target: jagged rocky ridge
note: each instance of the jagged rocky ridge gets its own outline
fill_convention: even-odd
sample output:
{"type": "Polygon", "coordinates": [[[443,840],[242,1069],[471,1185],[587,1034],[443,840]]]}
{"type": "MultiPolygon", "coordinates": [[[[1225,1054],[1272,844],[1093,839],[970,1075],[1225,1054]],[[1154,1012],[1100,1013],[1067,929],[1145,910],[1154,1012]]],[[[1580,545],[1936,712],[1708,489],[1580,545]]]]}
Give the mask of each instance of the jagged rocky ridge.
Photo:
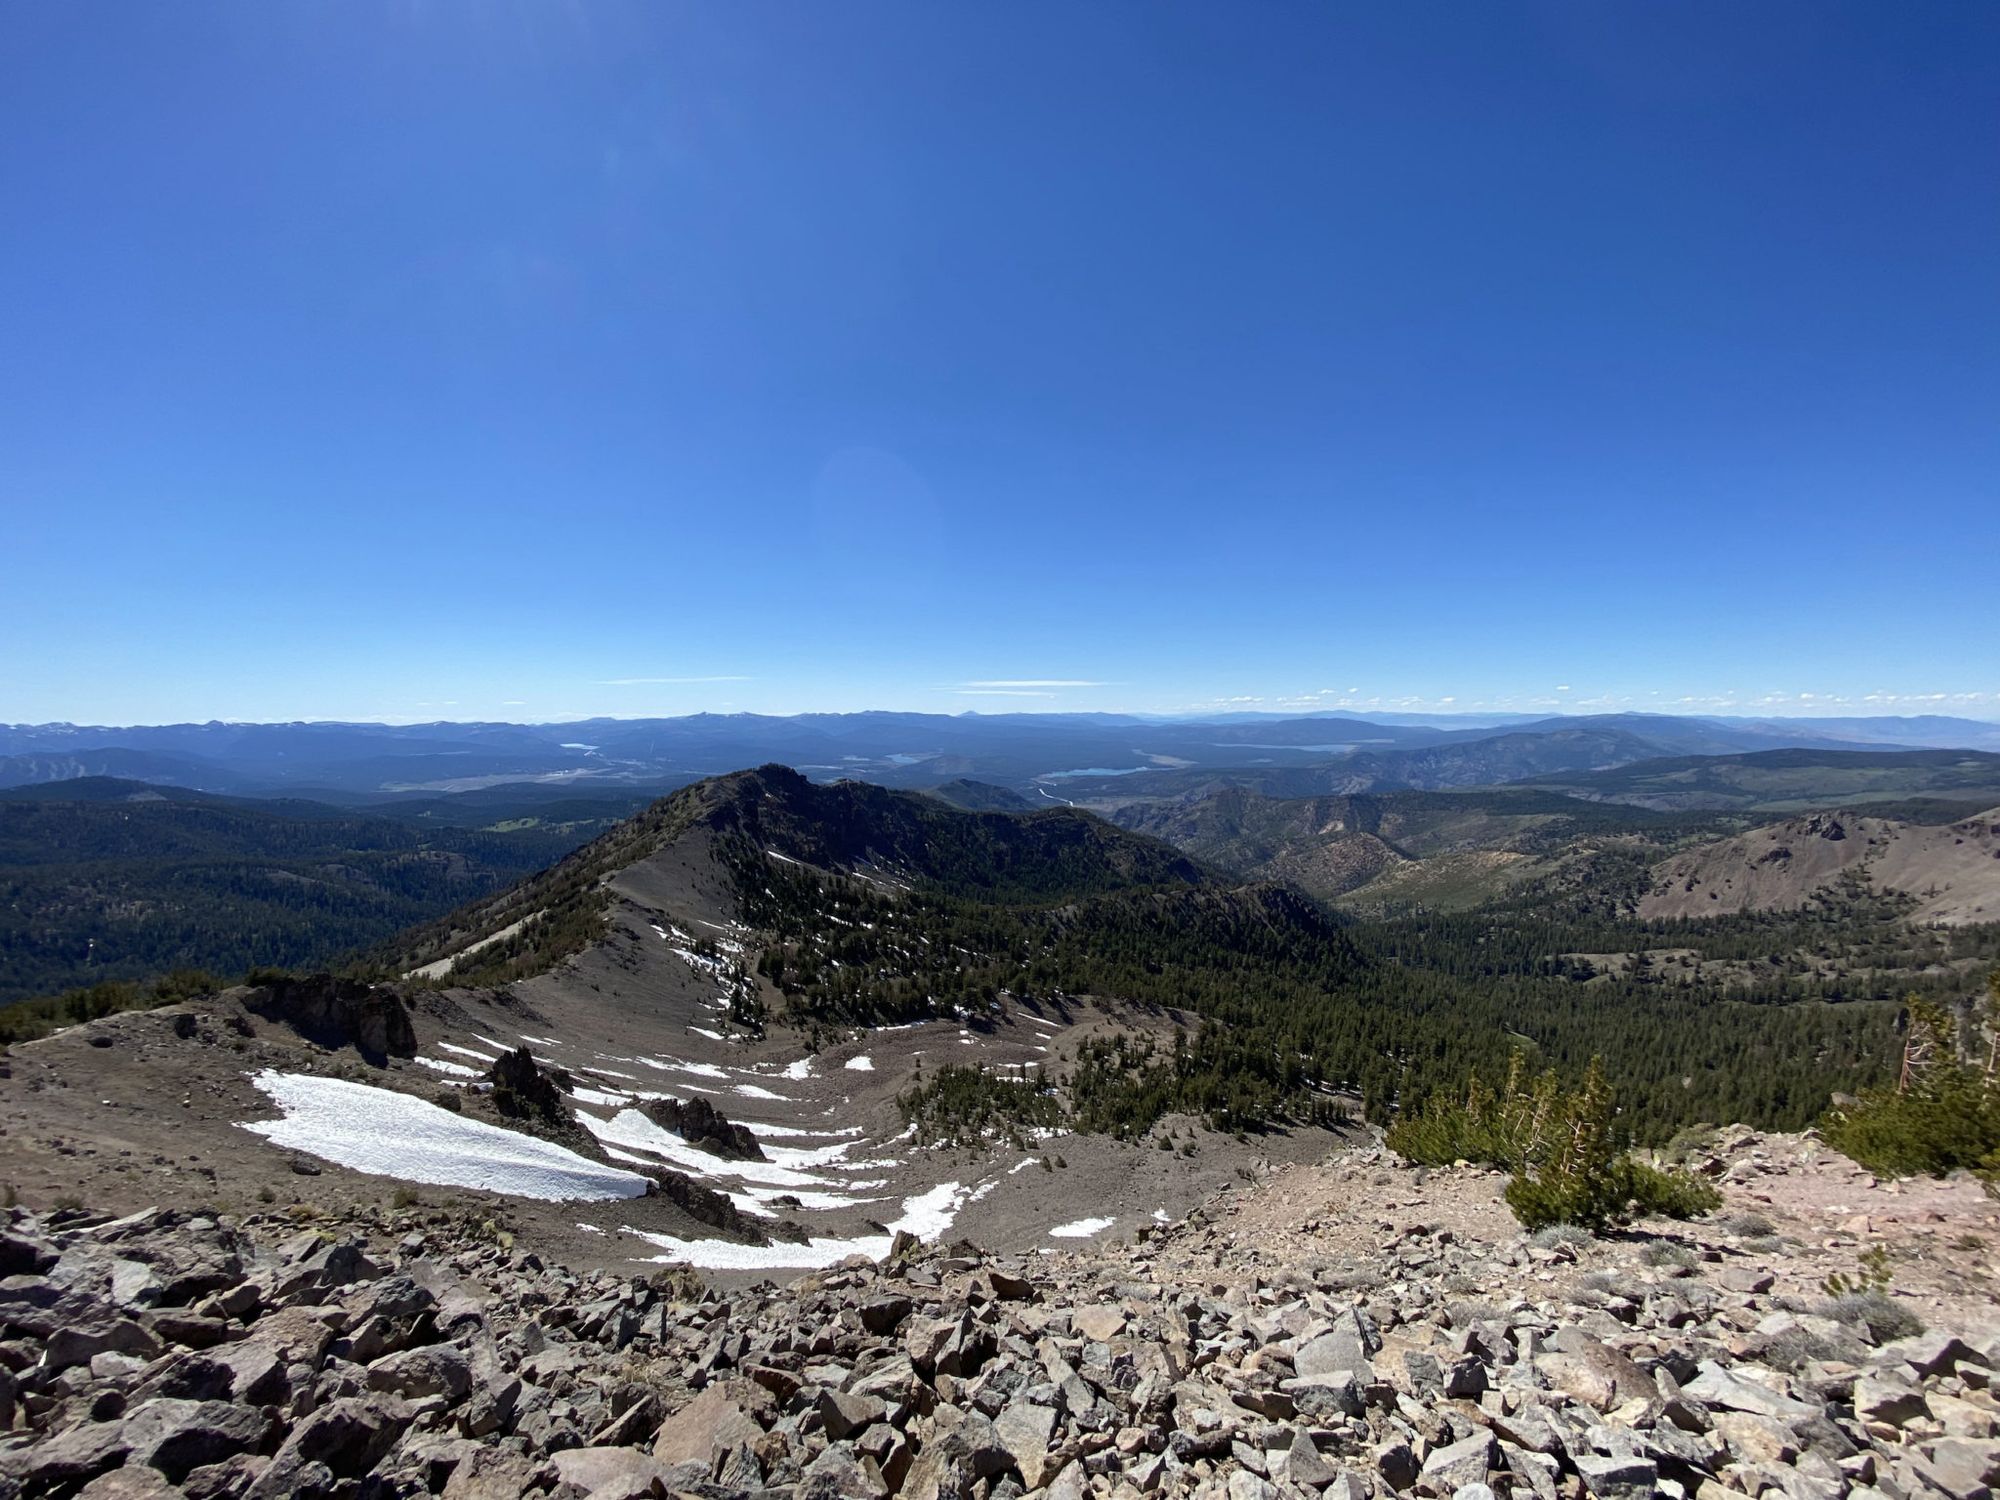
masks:
{"type": "MultiPolygon", "coordinates": [[[[1775,1291],[1755,1251],[1655,1264],[1614,1243],[1618,1274],[1578,1278],[1571,1244],[1463,1237],[1442,1224],[1409,1226],[1378,1254],[1265,1269],[1219,1207],[1101,1254],[1016,1258],[902,1242],[881,1266],[857,1261],[780,1288],[708,1289],[681,1273],[578,1275],[516,1251],[471,1220],[380,1213],[320,1227],[262,1214],[237,1223],[160,1209],[116,1220],[11,1210],[0,1240],[0,1494],[30,1496],[549,1496],[754,1495],[820,1500],[1072,1500],[1180,1496],[1225,1500],[1431,1496],[1947,1496],[1978,1500],[2000,1477],[1994,1393],[2000,1330],[1966,1326],[1880,1343],[1867,1325],[1775,1291]]],[[[1389,1163],[1364,1150],[1344,1170],[1380,1174],[1389,1163]]]]}

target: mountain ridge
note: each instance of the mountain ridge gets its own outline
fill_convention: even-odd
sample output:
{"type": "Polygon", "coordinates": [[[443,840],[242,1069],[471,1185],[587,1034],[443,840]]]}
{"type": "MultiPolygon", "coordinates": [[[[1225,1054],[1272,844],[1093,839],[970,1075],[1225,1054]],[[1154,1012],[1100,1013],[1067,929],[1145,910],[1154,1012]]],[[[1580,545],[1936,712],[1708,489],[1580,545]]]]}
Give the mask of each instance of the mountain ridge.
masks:
{"type": "Polygon", "coordinates": [[[662,719],[589,719],[538,725],[486,722],[395,725],[343,722],[181,724],[160,726],[0,725],[0,785],[86,774],[119,774],[234,794],[311,790],[313,795],[364,798],[458,791],[516,780],[565,785],[686,782],[749,765],[780,761],[824,781],[852,776],[919,788],[969,776],[1031,796],[1073,778],[1186,771],[1250,773],[1350,763],[1348,780],[1317,783],[1310,791],[1364,790],[1370,785],[1453,785],[1686,753],[1739,753],[1776,747],[1848,748],[1876,741],[1891,749],[1940,740],[1948,747],[2000,749],[2000,726],[1942,717],[1872,720],[1742,720],[1634,713],[1455,721],[1419,714],[1420,723],[1334,714],[1174,717],[1101,714],[928,714],[874,711],[848,714],[704,714],[662,719]],[[1406,763],[1381,756],[1456,751],[1406,763]],[[1485,770],[1466,748],[1485,743],[1485,770]]]}

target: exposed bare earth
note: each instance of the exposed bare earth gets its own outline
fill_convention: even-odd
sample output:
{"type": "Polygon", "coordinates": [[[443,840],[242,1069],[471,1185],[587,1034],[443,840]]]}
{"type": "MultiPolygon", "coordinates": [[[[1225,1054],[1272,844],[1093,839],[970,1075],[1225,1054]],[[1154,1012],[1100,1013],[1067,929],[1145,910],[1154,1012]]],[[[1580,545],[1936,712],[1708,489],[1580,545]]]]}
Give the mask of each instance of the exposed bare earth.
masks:
{"type": "Polygon", "coordinates": [[[1641,900],[1638,913],[1645,918],[1698,917],[1796,908],[1831,892],[1842,879],[1858,879],[1879,890],[1913,897],[1912,919],[1923,923],[1957,924],[2000,920],[2000,808],[1943,827],[1913,824],[1848,812],[1813,813],[1683,852],[1654,867],[1655,885],[1641,900]]]}

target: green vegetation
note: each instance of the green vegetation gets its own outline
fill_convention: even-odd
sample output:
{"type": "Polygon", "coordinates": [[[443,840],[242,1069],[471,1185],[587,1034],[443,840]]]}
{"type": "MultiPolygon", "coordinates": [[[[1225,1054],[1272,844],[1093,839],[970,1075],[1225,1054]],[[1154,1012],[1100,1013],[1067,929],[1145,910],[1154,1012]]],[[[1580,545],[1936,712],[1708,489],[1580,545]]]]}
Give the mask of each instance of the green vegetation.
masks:
{"type": "Polygon", "coordinates": [[[124,981],[108,981],[55,996],[19,1002],[0,1008],[0,1045],[39,1039],[61,1028],[123,1012],[164,1007],[198,996],[219,992],[225,984],[205,971],[183,969],[146,985],[124,981]]]}
{"type": "Polygon", "coordinates": [[[477,896],[497,891],[564,854],[584,833],[574,829],[532,829],[503,834],[361,814],[305,801],[247,803],[98,780],[66,799],[46,787],[0,797],[0,1003],[85,985],[132,980],[193,967],[237,974],[256,964],[321,968],[477,896]]]}
{"type": "Polygon", "coordinates": [[[1857,1270],[1851,1275],[1836,1271],[1822,1281],[1822,1288],[1830,1297],[1837,1298],[1866,1293],[1886,1293],[1892,1285],[1893,1276],[1888,1249],[1882,1245],[1875,1245],[1860,1253],[1857,1270]]]}
{"type": "Polygon", "coordinates": [[[1567,1091],[1552,1070],[1527,1083],[1525,1057],[1517,1052],[1497,1094],[1472,1075],[1460,1095],[1436,1095],[1421,1109],[1402,1116],[1388,1132],[1387,1144],[1401,1155],[1419,1164],[1444,1165],[1460,1159],[1500,1167],[1515,1174],[1504,1195],[1519,1221],[1531,1231],[1562,1223],[1594,1230],[1638,1216],[1697,1217],[1719,1206],[1721,1197],[1709,1184],[1684,1172],[1659,1170],[1634,1159],[1618,1140],[1612,1091],[1594,1058],[1579,1088],[1567,1091]]]}
{"type": "Polygon", "coordinates": [[[1990,1190],[2000,1196],[2000,1032],[2000,969],[1989,977],[1987,1002],[1967,1007],[1962,1018],[1919,996],[1910,996],[1900,1070],[1895,1084],[1867,1091],[1854,1103],[1829,1114],[1822,1126],[1828,1142],[1863,1166],[1886,1175],[1943,1175],[1961,1168],[1978,1173],[1990,1190]]]}
{"type": "MultiPolygon", "coordinates": [[[[1563,958],[1568,940],[1629,930],[1627,918],[1510,908],[1462,918],[1345,924],[1297,893],[1278,886],[1179,885],[1092,895],[1039,905],[968,900],[924,884],[903,892],[758,858],[738,872],[748,921],[771,935],[758,969],[783,994],[783,1019],[805,1027],[893,1023],[946,1014],[982,1018],[1068,996],[1107,996],[1153,1008],[1187,1030],[1170,1057],[1133,1048],[1115,1065],[1086,1054],[1073,1083],[1073,1105],[1097,1127],[1132,1135],[1174,1108],[1206,1113],[1228,1129],[1257,1129],[1314,1119],[1336,1096],[1360,1094],[1370,1118],[1387,1121],[1401,1101],[1424,1098],[1473,1072],[1496,1077],[1523,1046],[1539,1064],[1575,1076],[1597,1055],[1627,1102],[1636,1137],[1663,1141],[1677,1126],[1716,1116],[1797,1129],[1818,1116],[1831,1090],[1875,1078],[1895,1010],[1891,1004],[1780,1003],[1777,989],[1740,1000],[1707,986],[1659,983],[1644,970],[1602,977],[1563,958]]],[[[1753,925],[1727,940],[1749,947],[1753,925]]]]}
{"type": "Polygon", "coordinates": [[[1693,1250],[1687,1246],[1671,1240],[1661,1239],[1651,1239],[1641,1248],[1640,1257],[1643,1264],[1657,1268],[1692,1269],[1697,1263],[1697,1258],[1693,1250]]]}
{"type": "Polygon", "coordinates": [[[1833,1297],[1822,1309],[1823,1316],[1866,1329],[1872,1342],[1881,1344],[1918,1335],[1925,1331],[1925,1325],[1917,1313],[1906,1304],[1894,1301],[1884,1290],[1872,1289],[1833,1297]]]}
{"type": "MultiPolygon", "coordinates": [[[[498,986],[544,972],[606,935],[610,894],[628,868],[667,856],[624,889],[670,888],[684,862],[718,856],[763,947],[742,962],[689,939],[722,973],[735,1025],[754,1033],[772,1016],[820,1037],[846,1027],[948,1016],[984,1028],[1090,997],[1133,1007],[1132,1033],[1098,1036],[1038,1086],[953,1076],[926,1080],[911,1107],[937,1137],[1052,1123],[1137,1140],[1173,1113],[1242,1133],[1338,1120],[1356,1103],[1375,1122],[1400,1119],[1413,1153],[1499,1161],[1522,1174],[1525,1213],[1614,1218],[1633,1202],[1689,1208],[1680,1179],[1645,1170],[1621,1153],[1626,1142],[1658,1143],[1705,1119],[1796,1129],[1819,1117],[1831,1092],[1885,1084],[1901,983],[1929,998],[1955,993],[1968,966],[2000,957],[2000,925],[1912,932],[1896,903],[1848,888],[1803,911],[1643,923],[1632,912],[1663,842],[1684,836],[1687,819],[1620,810],[1597,814],[1543,792],[1460,799],[1432,793],[1353,801],[1351,814],[1445,843],[1508,818],[1525,841],[1589,825],[1602,839],[1549,874],[1473,911],[1345,920],[1287,884],[1231,882],[1168,847],[1068,809],[1018,814],[964,812],[934,798],[854,783],[819,786],[779,766],[698,783],[652,804],[547,869],[373,949],[368,972],[398,975],[488,942],[439,982],[498,986]],[[1615,1083],[1622,1106],[1610,1157],[1531,1156],[1506,1112],[1527,1103],[1583,1128],[1571,1093],[1529,1077],[1615,1083]],[[1501,1077],[1520,1057],[1493,1120],[1466,1114],[1465,1079],[1501,1077]],[[1463,1118],[1412,1107],[1445,1091],[1463,1118]]],[[[247,920],[223,972],[284,960],[247,920]]],[[[42,1027],[97,1005],[152,1001],[63,998],[22,1019],[42,1027]]],[[[246,880],[270,865],[216,848],[219,878],[246,880]]],[[[199,819],[245,813],[200,805],[178,823],[194,841],[221,837],[199,819]]],[[[423,834],[506,841],[530,837],[437,826],[423,834]]],[[[316,823],[323,833],[352,821],[333,809],[316,823]]],[[[115,818],[143,804],[100,803],[115,818]]]]}
{"type": "Polygon", "coordinates": [[[1039,1076],[1021,1080],[999,1078],[984,1068],[947,1064],[928,1076],[920,1075],[914,1085],[897,1097],[905,1121],[915,1128],[919,1144],[975,1147],[995,1137],[1023,1148],[1034,1130],[1059,1128],[1066,1123],[1066,1113],[1039,1076]]]}

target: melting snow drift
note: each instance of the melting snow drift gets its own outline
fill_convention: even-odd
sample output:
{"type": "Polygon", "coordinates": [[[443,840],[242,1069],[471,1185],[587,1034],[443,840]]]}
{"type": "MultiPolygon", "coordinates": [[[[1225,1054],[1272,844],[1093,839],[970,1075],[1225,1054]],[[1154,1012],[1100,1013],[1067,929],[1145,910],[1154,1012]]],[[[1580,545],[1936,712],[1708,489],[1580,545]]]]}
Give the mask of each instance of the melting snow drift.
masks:
{"type": "Polygon", "coordinates": [[[1053,1227],[1049,1231],[1050,1236],[1060,1238],[1090,1238],[1108,1229],[1116,1222],[1114,1218],[1088,1218],[1053,1227]]]}
{"type": "Polygon", "coordinates": [[[644,1196],[649,1179],[598,1163],[549,1142],[460,1116],[412,1096],[343,1080],[267,1069],[252,1076],[253,1083],[282,1109],[284,1118],[241,1125],[275,1143],[359,1171],[433,1185],[466,1187],[543,1200],[616,1200],[644,1196]]]}
{"type": "Polygon", "coordinates": [[[688,1241],[665,1235],[626,1230],[666,1252],[651,1259],[665,1263],[682,1262],[699,1269],[766,1270],[822,1269],[856,1254],[879,1260],[888,1255],[896,1232],[906,1231],[933,1242],[949,1229],[968,1194],[959,1182],[946,1182],[925,1193],[903,1199],[904,1214],[888,1226],[889,1234],[842,1239],[814,1237],[804,1244],[780,1243],[758,1246],[713,1239],[688,1241]]]}

